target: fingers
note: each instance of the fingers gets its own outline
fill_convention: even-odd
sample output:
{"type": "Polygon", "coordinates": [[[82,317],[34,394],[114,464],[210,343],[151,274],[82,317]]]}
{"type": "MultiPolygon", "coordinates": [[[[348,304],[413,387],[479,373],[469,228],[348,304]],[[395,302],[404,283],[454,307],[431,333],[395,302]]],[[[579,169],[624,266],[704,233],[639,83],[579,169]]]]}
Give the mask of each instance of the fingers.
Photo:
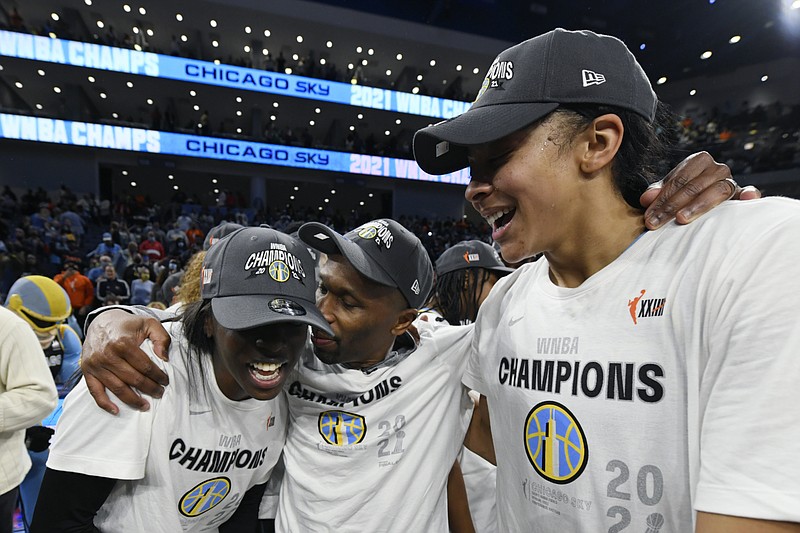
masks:
{"type": "Polygon", "coordinates": [[[96,404],[105,411],[113,415],[117,415],[119,411],[117,406],[111,401],[106,393],[105,385],[89,374],[84,374],[84,378],[88,389],[96,404]]]}
{"type": "Polygon", "coordinates": [[[650,206],[652,203],[658,196],[661,192],[661,189],[663,184],[663,180],[654,183],[650,185],[646,191],[641,195],[640,200],[641,205],[646,208],[650,206]]]}
{"type": "MultiPolygon", "coordinates": [[[[659,195],[652,202],[645,213],[645,224],[650,229],[656,229],[675,217],[680,224],[692,220],[729,198],[731,193],[731,184],[725,180],[731,177],[730,169],[726,165],[717,163],[707,152],[700,152],[689,156],[665,176],[659,195]]],[[[643,196],[646,201],[653,193],[650,189],[643,196]]]]}
{"type": "MultiPolygon", "coordinates": [[[[143,335],[152,342],[155,354],[164,361],[168,361],[168,350],[170,343],[170,337],[160,322],[152,318],[145,320],[143,335]]],[[[162,373],[165,379],[167,375],[162,373]]],[[[162,384],[168,384],[168,380],[162,384]]]]}
{"type": "Polygon", "coordinates": [[[107,390],[113,393],[124,403],[137,410],[146,411],[150,409],[150,404],[143,398],[134,392],[115,376],[109,372],[104,370],[98,373],[102,376],[103,382],[91,375],[84,375],[87,387],[95,402],[101,408],[112,415],[116,415],[120,412],[118,406],[110,400],[107,390]],[[108,389],[104,384],[108,384],[108,389]]]}
{"type": "MultiPolygon", "coordinates": [[[[100,407],[112,413],[117,412],[114,403],[109,400],[106,391],[100,390],[104,386],[126,404],[137,409],[148,409],[149,404],[134,388],[147,395],[158,398],[162,396],[164,391],[162,385],[167,385],[169,381],[167,376],[139,346],[150,336],[157,342],[161,352],[160,356],[165,357],[170,337],[156,319],[135,316],[125,312],[114,315],[114,320],[109,320],[104,312],[91,325],[83,346],[81,366],[85,376],[90,376],[92,387],[90,391],[100,407]]],[[[87,385],[91,383],[87,377],[87,385]]]]}
{"type": "Polygon", "coordinates": [[[731,197],[731,184],[726,180],[722,180],[717,182],[703,191],[693,198],[690,204],[676,212],[675,217],[676,222],[680,224],[688,224],[709,211],[731,197]]]}
{"type": "Polygon", "coordinates": [[[740,187],[738,191],[734,198],[740,200],[749,200],[758,199],[762,197],[762,192],[754,186],[750,185],[751,186],[740,187]]]}
{"type": "MultiPolygon", "coordinates": [[[[124,359],[110,360],[105,370],[113,374],[116,380],[120,380],[128,388],[133,387],[146,395],[158,398],[163,396],[164,389],[162,385],[168,385],[168,377],[150,358],[139,346],[131,347],[125,344],[117,344],[111,343],[107,349],[114,354],[121,351],[127,355],[124,359]]],[[[112,383],[107,383],[109,389],[127,403],[131,405],[111,387],[112,383]]],[[[125,394],[126,399],[131,397],[125,394]]]]}

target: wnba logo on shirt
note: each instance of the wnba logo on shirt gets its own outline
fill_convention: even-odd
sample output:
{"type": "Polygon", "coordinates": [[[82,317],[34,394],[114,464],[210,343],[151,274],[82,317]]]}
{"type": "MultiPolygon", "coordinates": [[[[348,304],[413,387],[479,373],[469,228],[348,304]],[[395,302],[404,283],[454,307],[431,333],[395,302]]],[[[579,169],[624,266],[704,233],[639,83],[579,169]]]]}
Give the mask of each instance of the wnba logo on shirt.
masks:
{"type": "Polygon", "coordinates": [[[664,315],[666,303],[666,298],[644,299],[642,297],[646,294],[646,290],[641,290],[640,294],[628,301],[629,311],[634,324],[638,324],[638,318],[660,317],[664,315]]]}
{"type": "Polygon", "coordinates": [[[230,479],[226,477],[220,477],[204,481],[188,491],[181,499],[178,506],[180,512],[183,516],[190,517],[196,517],[212,509],[224,500],[230,491],[231,485],[230,479]]]}
{"type": "Polygon", "coordinates": [[[579,422],[566,407],[556,402],[542,402],[535,406],[527,416],[524,429],[524,442],[528,458],[534,469],[542,478],[557,484],[567,484],[578,478],[584,470],[588,460],[588,446],[585,435],[579,422]]]}
{"type": "Polygon", "coordinates": [[[325,411],[319,415],[318,424],[318,429],[320,434],[327,443],[336,446],[341,446],[354,445],[359,443],[363,440],[366,433],[366,422],[362,416],[342,411],[325,411]]]}

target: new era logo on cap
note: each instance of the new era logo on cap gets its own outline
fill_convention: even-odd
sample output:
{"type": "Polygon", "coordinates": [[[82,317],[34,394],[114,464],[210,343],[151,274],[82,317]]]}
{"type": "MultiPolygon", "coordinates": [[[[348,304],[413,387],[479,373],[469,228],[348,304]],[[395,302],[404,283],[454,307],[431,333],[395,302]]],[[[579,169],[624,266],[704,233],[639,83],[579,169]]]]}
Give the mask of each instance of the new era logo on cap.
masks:
{"type": "Polygon", "coordinates": [[[593,85],[599,85],[606,82],[606,79],[604,75],[590,70],[582,70],[583,87],[587,87],[593,85]]]}

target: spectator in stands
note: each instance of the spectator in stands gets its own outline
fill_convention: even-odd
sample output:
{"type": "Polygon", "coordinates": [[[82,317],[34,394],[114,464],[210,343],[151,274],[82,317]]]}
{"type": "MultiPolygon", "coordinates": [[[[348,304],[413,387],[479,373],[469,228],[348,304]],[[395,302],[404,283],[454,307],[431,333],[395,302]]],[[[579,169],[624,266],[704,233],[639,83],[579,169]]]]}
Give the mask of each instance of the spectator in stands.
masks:
{"type": "Polygon", "coordinates": [[[120,266],[117,267],[119,270],[124,272],[127,267],[131,265],[134,261],[135,256],[141,255],[138,251],[138,246],[136,242],[132,241],[127,244],[126,248],[122,251],[122,258],[120,261],[120,266]]]}
{"type": "Polygon", "coordinates": [[[81,244],[85,230],[84,222],[80,215],[77,212],[75,202],[70,203],[65,211],[60,214],[60,221],[63,227],[68,223],[75,236],[77,243],[81,244]]]}
{"type": "Polygon", "coordinates": [[[162,288],[165,282],[172,272],[167,268],[156,269],[156,275],[155,282],[152,289],[151,296],[151,302],[159,301],[166,306],[164,307],[171,305],[170,301],[165,299],[162,292],[162,288]]]}
{"type": "Polygon", "coordinates": [[[145,262],[142,255],[138,253],[136,253],[131,264],[127,266],[121,277],[130,285],[132,284],[133,280],[139,278],[140,276],[142,266],[148,271],[151,280],[156,278],[152,265],[149,263],[145,262]]]}
{"type": "Polygon", "coordinates": [[[166,238],[167,242],[171,243],[176,240],[180,239],[187,240],[187,237],[184,229],[182,229],[179,220],[173,223],[171,228],[167,231],[166,238]]]}
{"type": "Polygon", "coordinates": [[[156,284],[151,279],[148,267],[142,265],[138,267],[138,277],[133,279],[131,283],[131,298],[130,303],[133,305],[148,305],[151,300],[153,286],[156,284]]]}
{"type": "Polygon", "coordinates": [[[103,255],[98,258],[90,258],[90,267],[86,275],[95,286],[98,279],[103,276],[106,266],[112,264],[111,257],[103,255]]]}
{"type": "Polygon", "coordinates": [[[111,263],[116,263],[117,259],[122,255],[122,247],[118,244],[113,242],[112,236],[110,232],[107,232],[102,234],[102,241],[98,244],[96,248],[87,254],[87,257],[101,256],[103,255],[111,257],[111,263]]]}
{"type": "Polygon", "coordinates": [[[97,300],[105,305],[109,305],[108,298],[113,296],[121,303],[127,303],[130,296],[130,286],[123,280],[118,278],[116,274],[116,269],[111,265],[106,265],[103,277],[99,278],[97,282],[96,295],[97,300]]]}
{"type": "Polygon", "coordinates": [[[182,212],[176,219],[175,226],[185,233],[189,230],[193,221],[192,217],[182,212]]]}
{"type": "Polygon", "coordinates": [[[156,263],[165,257],[166,253],[163,245],[156,237],[155,231],[151,230],[147,232],[147,237],[139,246],[139,253],[151,263],[156,263]]]}
{"type": "Polygon", "coordinates": [[[172,305],[176,291],[182,280],[184,273],[181,267],[181,263],[176,259],[171,259],[168,264],[167,270],[168,274],[161,287],[159,300],[163,302],[168,306],[172,305]]]}
{"type": "Polygon", "coordinates": [[[79,265],[73,261],[66,261],[64,267],[64,271],[54,276],[54,281],[64,288],[68,295],[72,306],[73,313],[81,327],[83,326],[86,316],[91,309],[94,299],[94,286],[88,277],[84,276],[80,271],[79,265]]]}
{"type": "Polygon", "coordinates": [[[129,230],[125,221],[124,220],[121,226],[120,223],[116,221],[111,221],[109,228],[109,232],[111,233],[113,241],[123,247],[127,246],[131,242],[136,240],[129,230]]]}
{"type": "Polygon", "coordinates": [[[36,254],[32,253],[26,253],[25,256],[25,260],[22,274],[23,276],[34,275],[44,275],[45,273],[42,267],[42,262],[36,254]]]}
{"type": "Polygon", "coordinates": [[[187,229],[186,234],[190,247],[199,247],[202,243],[205,237],[205,233],[201,230],[196,222],[192,221],[187,229]]]}

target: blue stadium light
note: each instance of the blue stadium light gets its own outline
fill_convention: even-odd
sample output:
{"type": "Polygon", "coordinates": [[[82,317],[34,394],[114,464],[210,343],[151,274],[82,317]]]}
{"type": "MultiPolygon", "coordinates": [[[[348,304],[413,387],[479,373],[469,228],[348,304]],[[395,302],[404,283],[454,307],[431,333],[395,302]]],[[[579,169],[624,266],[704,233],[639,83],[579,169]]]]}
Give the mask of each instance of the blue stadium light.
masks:
{"type": "Polygon", "coordinates": [[[467,110],[471,103],[417,94],[420,90],[415,87],[412,94],[385,89],[272,72],[203,61],[88,43],[58,39],[0,30],[0,56],[10,57],[168,79],[271,94],[276,94],[307,99],[443,119],[453,118],[467,110]]]}
{"type": "Polygon", "coordinates": [[[209,159],[328,171],[421,181],[467,185],[470,179],[468,169],[440,176],[427,174],[412,160],[271,144],[223,138],[157,131],[145,129],[0,113],[0,138],[86,147],[209,159]]]}

